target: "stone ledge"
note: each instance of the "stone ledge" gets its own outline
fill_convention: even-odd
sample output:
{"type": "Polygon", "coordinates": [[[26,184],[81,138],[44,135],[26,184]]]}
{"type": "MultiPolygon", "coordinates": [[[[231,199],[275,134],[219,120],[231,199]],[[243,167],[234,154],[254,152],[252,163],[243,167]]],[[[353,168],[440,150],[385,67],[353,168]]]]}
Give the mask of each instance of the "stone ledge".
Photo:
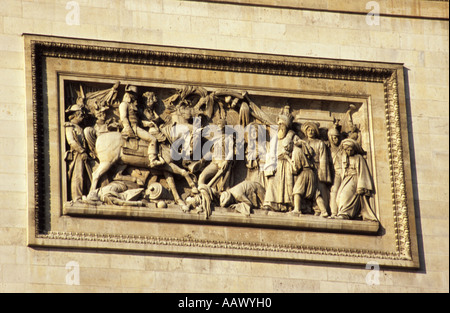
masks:
{"type": "Polygon", "coordinates": [[[154,203],[150,203],[145,206],[121,206],[87,203],[73,203],[69,202],[64,205],[64,214],[71,216],[83,217],[112,218],[146,220],[150,220],[162,222],[177,222],[201,224],[216,225],[229,225],[245,227],[256,227],[331,232],[360,234],[371,235],[377,235],[380,224],[376,222],[353,220],[343,220],[324,218],[319,216],[305,215],[300,216],[262,210],[255,210],[249,218],[228,208],[215,207],[209,219],[205,219],[204,215],[195,213],[191,211],[187,213],[183,212],[180,207],[174,204],[169,204],[167,208],[163,209],[157,208],[154,203]]]}
{"type": "MultiPolygon", "coordinates": [[[[260,6],[273,7],[289,9],[295,9],[321,11],[338,12],[356,14],[367,14],[374,9],[371,5],[367,10],[366,6],[369,1],[365,0],[340,1],[332,0],[286,0],[282,1],[264,0],[196,0],[202,2],[207,2],[233,4],[243,5],[260,6]]],[[[380,15],[385,16],[395,16],[419,18],[449,19],[449,4],[448,0],[402,0],[398,1],[386,0],[378,0],[380,15]]]]}

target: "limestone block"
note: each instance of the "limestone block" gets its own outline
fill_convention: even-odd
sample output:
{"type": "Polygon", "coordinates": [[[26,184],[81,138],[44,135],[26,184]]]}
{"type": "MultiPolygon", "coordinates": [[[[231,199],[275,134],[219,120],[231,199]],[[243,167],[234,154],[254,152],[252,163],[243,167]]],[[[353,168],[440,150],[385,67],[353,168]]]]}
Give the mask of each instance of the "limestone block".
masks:
{"type": "MultiPolygon", "coordinates": [[[[163,32],[159,30],[141,29],[134,28],[129,27],[131,28],[123,28],[121,32],[119,35],[139,43],[154,42],[157,44],[162,44],[163,40],[163,32]]],[[[99,28],[99,35],[102,31],[101,28],[100,30],[99,28]]]]}
{"type": "Polygon", "coordinates": [[[363,284],[349,284],[348,287],[348,292],[351,293],[387,293],[388,288],[390,287],[382,284],[378,284],[380,285],[374,284],[370,285],[366,283],[361,283],[363,284]]]}
{"type": "Polygon", "coordinates": [[[441,117],[443,118],[437,117],[431,117],[430,119],[429,117],[430,133],[433,134],[437,134],[448,135],[448,121],[449,123],[448,117],[441,117]]]}
{"type": "MultiPolygon", "coordinates": [[[[141,256],[143,255],[125,255],[115,254],[117,255],[113,255],[110,259],[110,267],[112,268],[123,269],[128,269],[137,271],[140,270],[142,271],[145,270],[145,259],[141,256]]],[[[101,256],[97,256],[97,258],[101,258],[101,256]]]]}
{"type": "Polygon", "coordinates": [[[446,255],[430,253],[428,253],[425,257],[426,262],[427,266],[428,267],[434,271],[439,272],[448,273],[448,254],[446,255]]]}
{"type": "MultiPolygon", "coordinates": [[[[23,156],[26,149],[25,143],[25,139],[24,138],[4,137],[0,137],[0,151],[1,151],[0,155],[17,156],[23,156]]],[[[8,199],[11,198],[15,198],[15,195],[12,195],[10,193],[8,199]]]]}
{"type": "MultiPolygon", "coordinates": [[[[449,168],[449,157],[448,144],[444,144],[443,147],[440,147],[432,150],[432,158],[434,166],[434,169],[439,170],[448,170],[449,168]]],[[[445,138],[445,137],[446,136],[442,137],[445,138]]]]}
{"type": "Polygon", "coordinates": [[[443,200],[423,200],[417,201],[417,206],[420,207],[421,211],[421,216],[427,217],[430,218],[435,218],[442,217],[447,218],[449,214],[447,207],[446,209],[445,199],[443,200]]]}
{"type": "Polygon", "coordinates": [[[336,282],[320,281],[319,290],[320,293],[348,293],[348,283],[344,282],[336,282]]]}
{"type": "Polygon", "coordinates": [[[151,20],[151,29],[156,29],[166,31],[177,31],[181,32],[190,33],[191,31],[191,17],[184,15],[177,15],[164,14],[160,15],[153,15],[153,18],[151,20]]]}
{"type": "Polygon", "coordinates": [[[291,274],[291,269],[289,265],[283,264],[278,264],[271,262],[266,263],[251,263],[250,270],[248,274],[253,277],[270,277],[295,278],[291,274]]]}
{"type": "MultiPolygon", "coordinates": [[[[445,105],[446,101],[443,101],[444,97],[442,99],[437,101],[433,100],[421,99],[411,99],[410,102],[412,115],[421,116],[425,115],[431,117],[429,118],[435,117],[439,117],[448,116],[449,112],[449,106],[445,105]],[[426,108],[426,111],[423,109],[426,108]]],[[[447,80],[444,77],[443,80],[447,80]]]]}
{"type": "Polygon", "coordinates": [[[443,52],[439,51],[435,52],[425,51],[425,63],[426,67],[431,68],[447,68],[449,67],[449,63],[448,50],[447,52],[443,52]]]}
{"type": "Polygon", "coordinates": [[[139,29],[151,29],[151,23],[152,17],[156,15],[155,14],[146,12],[144,11],[133,11],[132,14],[131,20],[132,24],[131,27],[139,29]]]}
{"type": "MultiPolygon", "coordinates": [[[[6,227],[0,229],[0,245],[5,246],[24,246],[26,243],[26,229],[24,228],[16,228],[14,227],[10,228],[6,228],[6,227]]],[[[1,188],[4,189],[6,188],[1,188]]]]}
{"type": "MultiPolygon", "coordinates": [[[[255,6],[257,7],[249,7],[245,9],[242,13],[242,20],[248,20],[256,22],[272,23],[279,24],[295,24],[299,22],[300,14],[294,19],[285,19],[286,15],[282,15],[284,10],[274,8],[266,7],[261,7],[255,6]]],[[[302,12],[297,12],[300,13],[302,12]]]]}
{"type": "MultiPolygon", "coordinates": [[[[31,1],[33,2],[26,1],[22,1],[22,12],[23,10],[22,18],[30,20],[38,19],[55,20],[56,16],[55,12],[56,3],[42,3],[31,1]]],[[[66,13],[58,19],[62,21],[65,20],[66,13]]],[[[60,4],[61,9],[61,13],[63,8],[65,11],[65,4],[60,4]]]]}
{"type": "MultiPolygon", "coordinates": [[[[424,248],[425,256],[430,256],[430,258],[433,256],[440,256],[440,257],[445,259],[445,257],[449,255],[449,239],[448,235],[424,235],[423,238],[424,244],[424,248]]],[[[436,269],[432,270],[436,271],[436,269]]]]}
{"type": "MultiPolygon", "coordinates": [[[[443,237],[448,236],[449,232],[449,224],[448,220],[441,219],[427,218],[422,218],[421,220],[422,234],[426,234],[429,236],[441,236],[443,237]]],[[[438,192],[439,192],[439,188],[437,186],[433,186],[430,188],[425,188],[429,190],[432,188],[438,192]]],[[[443,195],[442,198],[444,198],[448,199],[448,192],[447,195],[443,195]]],[[[422,185],[421,189],[425,189],[423,186],[422,185]]],[[[419,197],[420,195],[420,188],[419,190],[419,197]]],[[[444,238],[441,239],[445,240],[444,238]]]]}
{"type": "Polygon", "coordinates": [[[43,266],[48,266],[49,264],[49,257],[52,251],[44,251],[32,249],[29,248],[24,246],[25,247],[16,247],[17,261],[18,264],[23,264],[43,266]]]}
{"type": "Polygon", "coordinates": [[[164,256],[161,263],[159,257],[151,256],[147,256],[144,261],[145,263],[144,265],[145,271],[150,272],[150,271],[157,272],[173,272],[179,269],[181,261],[177,257],[171,256],[164,256]]]}
{"type": "Polygon", "coordinates": [[[193,33],[202,34],[206,33],[209,34],[217,34],[219,30],[219,20],[209,17],[194,17],[196,18],[191,18],[191,28],[193,33]]]}
{"type": "Polygon", "coordinates": [[[430,51],[443,52],[447,52],[448,55],[449,47],[449,39],[448,37],[444,37],[441,35],[432,36],[428,35],[427,37],[428,41],[428,49],[426,49],[430,51]]]}
{"type": "Polygon", "coordinates": [[[251,37],[252,35],[252,24],[251,22],[235,20],[227,19],[220,19],[219,22],[219,33],[220,35],[240,37],[251,37]]]}
{"type": "Polygon", "coordinates": [[[1,272],[2,278],[2,283],[12,283],[14,284],[25,283],[29,282],[29,274],[26,265],[8,264],[2,264],[1,270],[3,271],[1,272]]]}
{"type": "Polygon", "coordinates": [[[427,50],[428,46],[428,40],[426,35],[421,34],[417,34],[401,33],[400,35],[399,33],[400,48],[404,50],[414,50],[423,51],[427,50]]]}
{"type": "Polygon", "coordinates": [[[102,254],[89,254],[73,252],[68,254],[66,251],[52,251],[48,256],[48,262],[49,266],[60,267],[64,267],[71,262],[75,262],[80,266],[80,271],[85,268],[105,268],[107,269],[111,267],[111,256],[102,254]]]}
{"type": "Polygon", "coordinates": [[[23,33],[33,33],[35,30],[35,24],[33,19],[24,19],[21,17],[15,17],[5,16],[3,19],[3,33],[8,34],[13,34],[20,35],[23,33]]]}
{"type": "Polygon", "coordinates": [[[23,71],[18,69],[3,69],[3,74],[0,79],[0,85],[6,86],[23,87],[25,86],[25,81],[23,75],[23,71]]]}
{"type": "Polygon", "coordinates": [[[26,177],[25,173],[13,173],[15,174],[7,173],[0,173],[0,190],[6,190],[14,192],[26,191],[26,177]]]}
{"type": "Polygon", "coordinates": [[[449,31],[449,24],[447,21],[443,20],[436,20],[426,19],[422,21],[423,25],[423,31],[425,34],[432,35],[438,35],[442,37],[448,37],[449,31]]]}
{"type": "MultiPolygon", "coordinates": [[[[80,284],[81,286],[85,285],[94,287],[97,286],[108,286],[112,288],[116,288],[121,287],[121,270],[117,269],[107,268],[82,267],[81,267],[80,268],[80,284]]],[[[66,274],[65,272],[63,278],[64,278],[66,274]]]]}
{"type": "Polygon", "coordinates": [[[210,264],[211,268],[210,270],[213,275],[218,276],[225,275],[236,276],[247,275],[251,269],[252,265],[250,262],[243,261],[239,260],[232,260],[231,262],[226,260],[218,260],[214,259],[210,264]]]}
{"type": "Polygon", "coordinates": [[[397,284],[397,286],[401,287],[420,288],[420,292],[424,292],[434,290],[442,290],[448,288],[448,280],[447,283],[447,287],[446,286],[445,277],[445,273],[430,272],[425,275],[424,274],[420,275],[408,275],[407,273],[397,272],[393,272],[392,275],[393,279],[397,284]]]}
{"type": "MultiPolygon", "coordinates": [[[[24,68],[24,64],[23,55],[21,52],[9,51],[1,49],[0,50],[0,68],[5,69],[22,69],[24,68]]],[[[17,92],[23,92],[20,94],[24,95],[23,89],[22,88],[18,88],[14,91],[17,92]]],[[[4,88],[3,84],[0,88],[4,88]]],[[[4,94],[9,94],[7,93],[1,93],[4,94]]]]}
{"type": "Polygon", "coordinates": [[[276,39],[281,40],[279,39],[284,39],[284,35],[286,32],[286,27],[284,24],[266,23],[254,23],[253,25],[252,23],[252,28],[253,38],[257,38],[276,39]]]}
{"type": "MultiPolygon", "coordinates": [[[[314,268],[314,270],[308,266],[299,266],[295,264],[288,264],[289,277],[293,279],[307,280],[316,281],[333,281],[329,278],[328,271],[332,269],[325,268],[327,267],[319,266],[318,268],[314,268]]],[[[335,268],[336,272],[339,270],[335,268]]]]}
{"type": "Polygon", "coordinates": [[[273,279],[273,292],[278,293],[290,292],[297,293],[307,292],[311,293],[320,292],[320,281],[307,280],[287,279],[280,279],[276,278],[278,279],[273,279]]]}
{"type": "MultiPolygon", "coordinates": [[[[1,266],[1,265],[8,264],[16,264],[16,248],[15,246],[7,245],[1,245],[0,248],[0,271],[1,271],[1,266]]],[[[2,275],[1,272],[0,272],[0,283],[2,275]]]]}
{"type": "Polygon", "coordinates": [[[399,49],[400,45],[399,40],[400,36],[398,33],[394,33],[391,31],[387,32],[370,32],[370,47],[376,47],[390,49],[399,49]]]}
{"type": "Polygon", "coordinates": [[[246,14],[243,13],[250,9],[244,6],[239,6],[227,4],[206,3],[207,7],[207,12],[209,17],[213,17],[217,19],[226,19],[238,21],[244,21],[245,19],[243,18],[246,14]]]}
{"type": "MultiPolygon", "coordinates": [[[[217,36],[213,34],[203,34],[203,35],[192,33],[186,33],[179,31],[175,31],[165,30],[160,33],[155,33],[156,36],[161,35],[161,43],[165,45],[170,45],[189,46],[187,45],[202,46],[208,47],[211,49],[216,48],[217,42],[217,36]]],[[[225,49],[228,47],[224,47],[225,49]]]]}
{"type": "Polygon", "coordinates": [[[253,289],[257,293],[269,292],[274,292],[273,283],[273,278],[260,277],[240,276],[233,279],[228,278],[221,275],[220,280],[225,282],[221,284],[221,289],[227,292],[238,292],[238,290],[248,291],[253,289]]]}
{"type": "Polygon", "coordinates": [[[314,27],[310,26],[288,25],[286,25],[285,40],[295,42],[299,42],[304,44],[307,43],[311,43],[315,42],[319,35],[319,28],[314,27]]]}
{"type": "Polygon", "coordinates": [[[2,209],[0,212],[0,227],[13,228],[19,228],[23,225],[23,221],[26,220],[26,209],[27,208],[23,207],[21,208],[17,208],[9,210],[2,209]]]}
{"type": "Polygon", "coordinates": [[[190,16],[192,14],[191,9],[193,5],[191,1],[185,1],[169,0],[165,0],[163,1],[162,2],[162,12],[166,14],[177,15],[186,15],[190,16]]]}
{"type": "Polygon", "coordinates": [[[140,271],[136,271],[124,269],[122,269],[119,274],[120,276],[120,288],[127,290],[126,288],[131,288],[132,292],[146,292],[146,290],[153,291],[157,283],[155,276],[157,276],[155,272],[140,271]]]}
{"type": "Polygon", "coordinates": [[[155,282],[153,286],[155,292],[176,293],[186,290],[197,292],[204,292],[208,290],[220,290],[223,285],[218,277],[202,274],[191,274],[179,272],[166,273],[164,272],[155,272],[155,282]]]}
{"type": "Polygon", "coordinates": [[[299,22],[301,24],[319,27],[323,27],[338,28],[340,19],[339,20],[339,15],[326,12],[310,10],[302,10],[302,16],[299,22]]]}
{"type": "Polygon", "coordinates": [[[162,6],[163,0],[155,0],[151,1],[141,0],[125,0],[124,5],[125,9],[131,11],[145,12],[149,12],[162,13],[162,6]]]}
{"type": "Polygon", "coordinates": [[[4,0],[6,1],[2,1],[2,5],[0,7],[0,16],[19,17],[23,16],[22,15],[22,5],[21,1],[11,0],[4,0]]]}
{"type": "MultiPolygon", "coordinates": [[[[27,284],[25,283],[2,283],[0,279],[0,292],[3,293],[23,293],[26,289],[27,291],[27,284]]],[[[1,267],[0,265],[0,269],[1,271],[1,267]]]]}

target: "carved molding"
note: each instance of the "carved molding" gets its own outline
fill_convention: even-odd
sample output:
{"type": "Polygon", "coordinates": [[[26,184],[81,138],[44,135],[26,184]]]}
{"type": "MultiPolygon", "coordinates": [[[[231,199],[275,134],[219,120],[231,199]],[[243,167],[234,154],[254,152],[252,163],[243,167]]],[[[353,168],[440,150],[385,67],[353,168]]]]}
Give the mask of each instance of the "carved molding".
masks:
{"type": "Polygon", "coordinates": [[[386,102],[386,123],[390,164],[389,163],[391,182],[392,198],[394,221],[395,232],[397,236],[396,243],[396,248],[399,254],[406,259],[411,259],[411,248],[409,227],[408,218],[408,211],[406,201],[406,193],[405,186],[406,184],[404,170],[403,154],[399,107],[397,73],[393,73],[390,77],[384,81],[386,102]]]}
{"type": "Polygon", "coordinates": [[[245,250],[252,251],[284,253],[329,255],[341,257],[352,257],[370,259],[403,260],[409,260],[409,258],[397,253],[382,252],[374,250],[369,250],[325,248],[313,246],[306,246],[263,244],[250,244],[245,242],[225,241],[219,241],[197,240],[190,237],[176,238],[157,236],[159,237],[136,236],[112,234],[102,234],[63,232],[55,232],[51,231],[44,235],[38,235],[38,238],[44,239],[85,241],[119,243],[127,243],[147,245],[178,246],[184,246],[202,248],[225,249],[245,250]]]}

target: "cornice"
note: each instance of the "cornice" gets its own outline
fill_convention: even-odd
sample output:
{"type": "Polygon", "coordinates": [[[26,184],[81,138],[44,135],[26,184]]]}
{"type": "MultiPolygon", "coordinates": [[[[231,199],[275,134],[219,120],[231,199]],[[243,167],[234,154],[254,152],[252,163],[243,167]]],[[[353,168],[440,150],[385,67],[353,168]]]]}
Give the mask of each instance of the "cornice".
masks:
{"type": "MultiPolygon", "coordinates": [[[[374,9],[373,4],[365,0],[340,1],[332,0],[311,1],[299,0],[285,0],[281,1],[265,0],[193,0],[200,2],[207,2],[217,4],[223,4],[240,5],[272,8],[277,9],[305,10],[337,13],[366,15],[374,9]]],[[[434,19],[449,20],[449,0],[403,0],[399,1],[383,0],[379,0],[375,2],[379,7],[379,16],[411,18],[434,19]]]]}

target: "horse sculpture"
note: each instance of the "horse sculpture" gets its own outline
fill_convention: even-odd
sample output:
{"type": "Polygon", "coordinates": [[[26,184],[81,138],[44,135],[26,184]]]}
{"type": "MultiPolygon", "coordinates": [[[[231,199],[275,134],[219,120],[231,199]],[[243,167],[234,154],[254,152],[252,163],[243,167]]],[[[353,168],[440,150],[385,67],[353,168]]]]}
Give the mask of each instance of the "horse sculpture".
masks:
{"type": "MultiPolygon", "coordinates": [[[[95,144],[95,152],[100,163],[92,175],[91,187],[88,199],[95,200],[95,191],[98,185],[100,178],[110,170],[115,165],[126,165],[149,169],[162,173],[165,177],[176,204],[185,205],[185,203],[178,194],[175,184],[173,174],[183,176],[192,190],[193,194],[197,192],[196,181],[195,175],[177,165],[172,158],[170,148],[171,143],[178,139],[178,137],[173,138],[172,128],[174,125],[172,121],[164,125],[164,134],[168,139],[164,142],[160,143],[161,152],[161,156],[165,163],[154,167],[150,165],[147,148],[149,144],[144,141],[135,139],[135,146],[133,149],[127,148],[128,142],[121,132],[109,132],[99,135],[95,144]]],[[[187,123],[186,117],[178,117],[183,120],[187,123]]],[[[175,112],[174,116],[179,116],[175,112]]]]}
{"type": "MultiPolygon", "coordinates": [[[[146,153],[136,154],[133,155],[124,153],[125,140],[121,133],[117,132],[109,132],[101,135],[97,138],[96,145],[96,151],[99,162],[99,165],[92,175],[92,180],[89,198],[92,197],[92,193],[97,187],[100,178],[110,170],[113,165],[120,165],[120,164],[144,168],[150,168],[148,157],[146,153]]],[[[167,162],[163,165],[153,168],[154,170],[162,172],[167,180],[169,187],[176,202],[180,204],[184,204],[177,191],[173,179],[173,173],[184,177],[191,188],[195,188],[196,186],[194,180],[189,172],[181,168],[177,165],[164,152],[163,159],[167,162]]],[[[142,152],[147,151],[146,147],[144,144],[140,150],[142,152]]],[[[163,150],[168,148],[164,146],[163,150]]]]}

